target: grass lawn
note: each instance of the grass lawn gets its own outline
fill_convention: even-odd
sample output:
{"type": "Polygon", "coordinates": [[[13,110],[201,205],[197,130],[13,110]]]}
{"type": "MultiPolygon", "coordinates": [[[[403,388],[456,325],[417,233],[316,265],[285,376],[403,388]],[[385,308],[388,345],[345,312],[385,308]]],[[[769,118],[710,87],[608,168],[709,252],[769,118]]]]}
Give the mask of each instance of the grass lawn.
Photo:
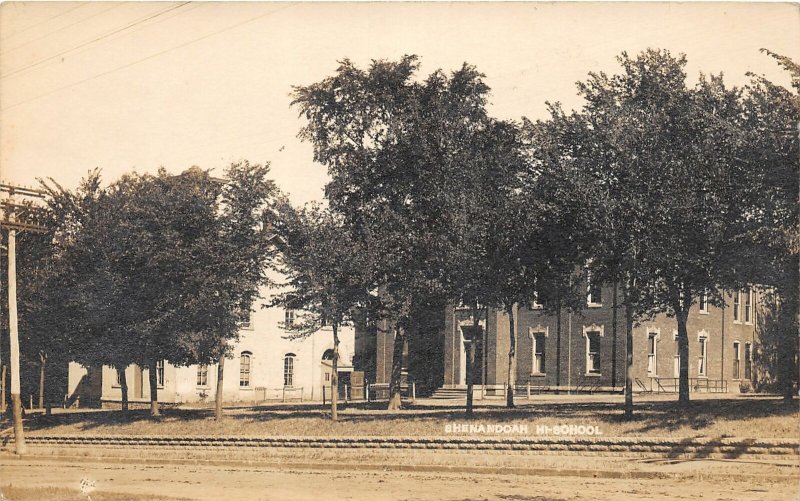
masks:
{"type": "MultiPolygon", "coordinates": [[[[250,436],[400,436],[414,437],[446,435],[445,424],[465,422],[463,404],[456,402],[438,402],[420,400],[401,411],[390,412],[383,410],[384,403],[342,405],[339,422],[334,423],[329,420],[328,408],[318,405],[276,405],[227,408],[222,422],[214,421],[212,409],[165,409],[160,418],[151,418],[146,410],[57,413],[52,416],[33,416],[25,423],[33,435],[67,434],[94,435],[227,435],[250,436]]],[[[692,401],[687,408],[680,408],[674,398],[641,400],[636,404],[634,421],[623,421],[620,398],[598,401],[576,399],[520,400],[516,409],[509,410],[496,404],[479,406],[475,410],[474,424],[507,424],[528,425],[528,436],[537,436],[537,426],[576,425],[597,426],[604,436],[685,438],[689,437],[796,438],[800,435],[800,413],[797,407],[785,408],[779,398],[747,396],[700,399],[692,401]]]]}

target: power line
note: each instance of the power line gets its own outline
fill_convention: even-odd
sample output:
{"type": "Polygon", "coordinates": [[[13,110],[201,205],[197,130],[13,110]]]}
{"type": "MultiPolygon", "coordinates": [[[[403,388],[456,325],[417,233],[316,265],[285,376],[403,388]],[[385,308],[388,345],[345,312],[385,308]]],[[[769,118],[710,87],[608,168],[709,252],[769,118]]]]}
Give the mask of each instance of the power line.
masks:
{"type": "Polygon", "coordinates": [[[109,8],[82,18],[72,23],[55,30],[47,33],[39,37],[24,43],[12,47],[0,52],[0,55],[4,55],[8,53],[31,44],[40,40],[50,37],[50,36],[65,30],[71,27],[81,23],[87,20],[100,15],[124,5],[123,3],[116,3],[109,8]]]}
{"type": "Polygon", "coordinates": [[[77,6],[60,13],[45,20],[35,23],[1,38],[0,37],[0,41],[4,41],[9,39],[31,29],[47,23],[53,20],[69,13],[86,5],[85,3],[82,3],[77,6]]]}
{"type": "Polygon", "coordinates": [[[191,2],[183,2],[177,5],[169,7],[165,9],[132,22],[124,26],[113,30],[91,40],[81,43],[78,45],[55,54],[41,59],[1,76],[0,78],[7,78],[26,71],[43,63],[52,60],[79,49],[87,46],[133,27],[139,24],[143,23],[189,4],[191,2]]]}
{"type": "Polygon", "coordinates": [[[294,6],[296,4],[292,3],[281,6],[274,10],[234,24],[225,28],[210,33],[175,46],[123,65],[82,80],[63,86],[33,97],[13,104],[4,108],[0,108],[1,112],[56,93],[102,77],[163,55],[225,32],[276,13],[287,8],[294,6]]]}

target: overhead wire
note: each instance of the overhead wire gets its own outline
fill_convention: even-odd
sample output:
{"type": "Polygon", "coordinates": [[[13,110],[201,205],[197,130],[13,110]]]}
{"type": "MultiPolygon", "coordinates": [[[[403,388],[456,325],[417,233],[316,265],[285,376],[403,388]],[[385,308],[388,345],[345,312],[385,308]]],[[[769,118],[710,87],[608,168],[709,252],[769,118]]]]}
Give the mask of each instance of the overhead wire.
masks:
{"type": "Polygon", "coordinates": [[[18,102],[6,107],[0,109],[1,112],[51,95],[56,93],[108,75],[158,57],[201,41],[260,19],[274,14],[280,11],[294,6],[294,3],[281,5],[281,6],[273,10],[245,20],[177,45],[157,52],[98,74],[89,77],[18,102]]]}
{"type": "Polygon", "coordinates": [[[124,5],[124,3],[116,3],[109,8],[92,14],[67,25],[47,33],[39,37],[9,48],[0,52],[0,56],[4,55],[8,53],[41,40],[49,37],[57,33],[59,33],[71,27],[81,23],[87,20],[100,15],[124,5]]]}
{"type": "Polygon", "coordinates": [[[97,42],[146,22],[191,3],[187,1],[167,8],[155,13],[146,16],[121,27],[112,30],[102,35],[52,55],[46,57],[5,74],[0,74],[0,78],[7,78],[24,72],[41,64],[58,58],[82,48],[93,44],[97,42]]]}
{"type": "Polygon", "coordinates": [[[62,12],[42,21],[38,22],[16,31],[4,37],[0,38],[0,42],[7,40],[36,27],[40,26],[71,12],[87,5],[86,3],[81,3],[81,4],[62,12]]]}

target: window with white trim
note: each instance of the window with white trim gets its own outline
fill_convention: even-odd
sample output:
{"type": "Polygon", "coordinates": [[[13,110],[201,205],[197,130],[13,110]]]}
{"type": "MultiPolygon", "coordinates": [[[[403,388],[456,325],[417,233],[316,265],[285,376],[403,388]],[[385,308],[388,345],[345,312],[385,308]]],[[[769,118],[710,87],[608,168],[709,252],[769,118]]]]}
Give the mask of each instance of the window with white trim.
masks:
{"type": "Polygon", "coordinates": [[[602,290],[601,285],[598,280],[593,279],[591,273],[587,271],[587,305],[590,307],[598,307],[602,305],[602,290]]]}
{"type": "Polygon", "coordinates": [[[707,339],[708,341],[707,335],[701,334],[698,339],[699,344],[698,367],[698,376],[703,377],[707,375],[707,339]]]}
{"type": "Polygon", "coordinates": [[[204,387],[208,386],[208,366],[204,364],[197,367],[197,376],[196,381],[198,387],[204,387]]]}
{"type": "Polygon", "coordinates": [[[678,378],[680,374],[680,344],[678,339],[678,335],[677,331],[673,331],[673,337],[675,344],[674,366],[673,373],[674,378],[678,378]]]}
{"type": "Polygon", "coordinates": [[[240,387],[250,387],[251,369],[252,357],[252,353],[248,351],[243,351],[240,355],[240,387]]]}
{"type": "Polygon", "coordinates": [[[546,337],[544,332],[538,332],[531,335],[532,343],[532,374],[536,374],[538,375],[545,374],[545,355],[546,337]]]}
{"type": "Polygon", "coordinates": [[[750,289],[746,289],[744,295],[745,295],[744,302],[744,322],[750,324],[748,323],[752,323],[752,292],[750,289]]]}
{"type": "Polygon", "coordinates": [[[586,339],[586,370],[587,374],[600,374],[600,332],[596,331],[590,331],[585,333],[586,339]]]}
{"type": "Polygon", "coordinates": [[[286,328],[288,328],[294,326],[295,322],[296,315],[296,311],[292,309],[286,309],[285,312],[284,324],[286,328]]]}
{"type": "Polygon", "coordinates": [[[741,358],[740,341],[733,341],[733,366],[732,379],[736,380],[740,379],[740,371],[741,369],[740,364],[741,358]]]}
{"type": "Polygon", "coordinates": [[[164,387],[164,369],[165,365],[164,360],[160,360],[156,362],[156,371],[157,387],[164,387]]]}
{"type": "Polygon", "coordinates": [[[657,373],[657,342],[658,332],[648,332],[648,359],[647,372],[649,376],[655,376],[657,373]]]}
{"type": "Polygon", "coordinates": [[[734,294],[733,307],[733,321],[738,322],[740,318],[740,291],[737,290],[734,294]]]}

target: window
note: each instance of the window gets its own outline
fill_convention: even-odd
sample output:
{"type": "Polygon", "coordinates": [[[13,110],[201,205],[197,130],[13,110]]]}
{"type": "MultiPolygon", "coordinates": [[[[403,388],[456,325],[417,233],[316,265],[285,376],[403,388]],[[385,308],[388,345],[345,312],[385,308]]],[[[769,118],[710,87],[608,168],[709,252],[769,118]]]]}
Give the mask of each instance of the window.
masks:
{"type": "Polygon", "coordinates": [[[285,354],[284,363],[284,387],[293,387],[293,376],[294,370],[295,354],[291,353],[285,354]]]}
{"type": "Polygon", "coordinates": [[[657,360],[656,356],[657,344],[657,339],[658,333],[654,332],[650,332],[648,335],[648,362],[647,371],[648,375],[655,376],[657,373],[657,360]]]}
{"type": "Polygon", "coordinates": [[[601,285],[597,281],[593,279],[590,272],[587,272],[587,302],[588,306],[596,307],[601,305],[602,303],[601,285]]]}
{"type": "Polygon", "coordinates": [[[197,371],[197,387],[203,387],[208,386],[208,365],[199,365],[197,371]]]}
{"type": "Polygon", "coordinates": [[[241,353],[240,358],[240,387],[250,387],[251,361],[252,353],[247,351],[241,353]]]}
{"type": "Polygon", "coordinates": [[[740,361],[741,357],[740,348],[740,341],[734,341],[733,346],[733,372],[732,376],[734,380],[740,379],[740,361]]]}
{"type": "Polygon", "coordinates": [[[698,301],[699,309],[700,313],[705,314],[709,313],[708,312],[708,306],[707,295],[706,291],[702,291],[699,296],[698,301]]]}
{"type": "Polygon", "coordinates": [[[707,337],[702,334],[699,338],[699,349],[698,372],[698,376],[702,377],[706,376],[707,368],[707,337]]]}
{"type": "Polygon", "coordinates": [[[545,355],[546,337],[544,333],[534,333],[532,337],[533,344],[532,349],[533,359],[532,370],[532,374],[545,374],[545,355]]]}
{"type": "Polygon", "coordinates": [[[751,343],[747,342],[745,345],[744,359],[745,369],[745,379],[750,380],[752,379],[752,348],[751,343]]]}
{"type": "Polygon", "coordinates": [[[240,327],[244,329],[248,329],[252,328],[251,319],[251,312],[248,308],[240,312],[240,327]]]}
{"type": "Polygon", "coordinates": [[[114,368],[115,379],[114,386],[121,386],[121,383],[120,372],[118,369],[114,368]]]}
{"type": "Polygon", "coordinates": [[[751,323],[752,319],[751,320],[752,304],[752,292],[749,288],[745,292],[744,315],[744,323],[751,323]]]}
{"type": "Polygon", "coordinates": [[[734,294],[733,313],[733,317],[734,321],[739,321],[740,317],[740,291],[736,291],[734,294]]]}
{"type": "Polygon", "coordinates": [[[587,374],[600,374],[600,332],[592,331],[586,333],[586,369],[587,374]]]}
{"type": "Polygon", "coordinates": [[[673,374],[676,379],[680,376],[680,344],[679,344],[677,331],[674,331],[675,350],[674,361],[674,367],[673,374]]]}
{"type": "Polygon", "coordinates": [[[295,322],[295,310],[290,309],[286,309],[285,312],[285,318],[284,323],[285,327],[290,328],[288,327],[294,326],[295,322]]]}
{"type": "Polygon", "coordinates": [[[164,387],[164,360],[160,360],[156,362],[156,369],[157,387],[164,387]]]}

